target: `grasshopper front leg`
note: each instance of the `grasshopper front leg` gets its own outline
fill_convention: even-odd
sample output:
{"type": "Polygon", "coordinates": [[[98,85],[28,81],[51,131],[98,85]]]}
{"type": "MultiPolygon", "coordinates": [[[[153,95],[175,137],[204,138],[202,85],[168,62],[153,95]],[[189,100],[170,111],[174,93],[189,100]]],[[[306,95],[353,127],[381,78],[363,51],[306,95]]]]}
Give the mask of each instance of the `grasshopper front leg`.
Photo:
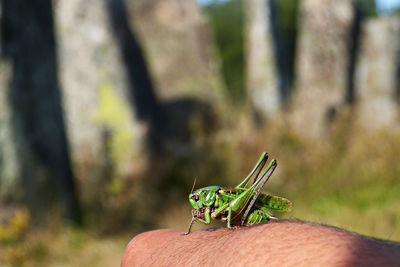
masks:
{"type": "Polygon", "coordinates": [[[193,215],[187,231],[183,234],[186,235],[188,235],[190,232],[192,226],[195,220],[196,220],[194,216],[193,215]]]}
{"type": "Polygon", "coordinates": [[[227,209],[228,209],[227,226],[228,228],[232,228],[231,226],[232,208],[230,204],[228,203],[226,203],[226,204],[222,206],[216,210],[212,213],[211,212],[211,216],[213,219],[215,218],[220,214],[227,209]]]}
{"type": "Polygon", "coordinates": [[[188,230],[183,234],[185,235],[189,234],[192,226],[194,222],[196,220],[208,225],[211,221],[210,213],[210,209],[209,207],[205,209],[204,216],[204,221],[201,217],[200,219],[197,212],[196,214],[196,210],[192,210],[192,219],[189,225],[188,230]]]}

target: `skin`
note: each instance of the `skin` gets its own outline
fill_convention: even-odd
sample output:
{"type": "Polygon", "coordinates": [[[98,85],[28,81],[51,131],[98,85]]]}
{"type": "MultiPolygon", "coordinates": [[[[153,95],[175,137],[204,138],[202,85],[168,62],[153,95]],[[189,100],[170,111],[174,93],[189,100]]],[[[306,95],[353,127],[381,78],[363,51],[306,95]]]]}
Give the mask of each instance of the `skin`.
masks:
{"type": "Polygon", "coordinates": [[[333,227],[294,221],[280,221],[277,222],[233,229],[224,228],[194,231],[187,235],[183,235],[183,231],[167,229],[150,231],[139,234],[130,241],[125,250],[121,263],[121,267],[132,266],[400,266],[400,245],[375,239],[368,238],[333,227]]]}

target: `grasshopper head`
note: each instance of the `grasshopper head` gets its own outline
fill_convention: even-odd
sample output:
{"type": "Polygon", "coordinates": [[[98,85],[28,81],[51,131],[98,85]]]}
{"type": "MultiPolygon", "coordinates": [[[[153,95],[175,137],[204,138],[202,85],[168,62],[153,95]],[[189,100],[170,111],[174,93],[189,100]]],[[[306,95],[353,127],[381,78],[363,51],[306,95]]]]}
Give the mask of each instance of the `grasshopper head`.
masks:
{"type": "Polygon", "coordinates": [[[195,209],[201,208],[203,205],[202,206],[202,201],[200,201],[200,197],[198,193],[196,192],[192,192],[194,193],[189,194],[189,201],[192,207],[195,209]]]}
{"type": "Polygon", "coordinates": [[[210,186],[208,187],[202,188],[195,191],[190,194],[189,195],[189,201],[191,205],[194,209],[198,209],[203,207],[206,206],[210,206],[215,203],[216,197],[216,192],[221,188],[217,186],[210,186]]]}

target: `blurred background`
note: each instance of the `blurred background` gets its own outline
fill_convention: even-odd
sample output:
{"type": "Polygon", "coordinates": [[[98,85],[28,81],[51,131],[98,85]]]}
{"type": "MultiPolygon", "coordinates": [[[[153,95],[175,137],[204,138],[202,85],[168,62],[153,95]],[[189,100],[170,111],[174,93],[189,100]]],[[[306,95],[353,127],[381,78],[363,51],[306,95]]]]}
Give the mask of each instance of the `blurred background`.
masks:
{"type": "MultiPolygon", "coordinates": [[[[210,185],[235,186],[246,176],[264,150],[278,161],[278,168],[263,191],[290,199],[294,204],[293,211],[278,217],[303,220],[332,225],[372,237],[400,241],[400,23],[399,0],[81,0],[0,0],[0,266],[118,266],[125,246],[133,236],[143,231],[159,228],[187,229],[191,216],[187,197],[196,176],[197,188],[210,185]]],[[[207,227],[197,222],[195,229],[207,227]]]]}

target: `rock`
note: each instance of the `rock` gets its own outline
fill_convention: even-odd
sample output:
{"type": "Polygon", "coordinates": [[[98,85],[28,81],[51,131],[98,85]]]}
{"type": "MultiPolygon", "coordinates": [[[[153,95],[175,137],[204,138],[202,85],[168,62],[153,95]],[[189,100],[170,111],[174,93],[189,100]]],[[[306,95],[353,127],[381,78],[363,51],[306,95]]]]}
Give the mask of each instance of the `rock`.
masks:
{"type": "Polygon", "coordinates": [[[297,58],[296,64],[297,84],[292,100],[292,111],[290,115],[290,120],[293,130],[302,136],[309,137],[318,137],[323,136],[327,124],[341,108],[345,101],[349,51],[348,50],[354,16],[354,9],[351,0],[303,0],[300,5],[300,10],[297,58]]]}
{"type": "Polygon", "coordinates": [[[156,95],[161,102],[184,97],[189,97],[211,103],[222,104],[223,100],[224,89],[217,58],[215,54],[210,27],[196,0],[140,0],[131,2],[129,7],[132,23],[141,40],[155,83],[156,95]]]}
{"type": "Polygon", "coordinates": [[[99,174],[98,168],[105,164],[104,159],[110,157],[116,175],[120,177],[130,175],[134,171],[132,161],[139,156],[143,141],[143,127],[135,117],[135,113],[128,99],[129,92],[126,75],[114,37],[109,26],[109,19],[104,1],[90,0],[86,1],[72,0],[70,1],[57,1],[55,7],[55,16],[57,24],[57,37],[60,72],[60,78],[63,92],[64,108],[73,163],[80,178],[99,174]]]}
{"type": "Polygon", "coordinates": [[[256,110],[261,112],[267,118],[273,118],[280,110],[281,106],[279,93],[273,44],[270,20],[270,11],[268,1],[252,0],[245,0],[247,39],[247,88],[249,97],[252,104],[256,110]]]}
{"type": "Polygon", "coordinates": [[[5,88],[9,85],[10,73],[9,64],[3,61],[0,61],[0,106],[2,107],[0,110],[0,199],[10,196],[10,191],[15,193],[18,186],[18,171],[19,167],[16,152],[15,142],[11,125],[10,108],[8,104],[8,97],[5,88]]]}
{"type": "Polygon", "coordinates": [[[371,131],[382,129],[388,129],[398,124],[399,118],[399,109],[396,92],[397,80],[396,74],[399,62],[398,58],[400,54],[400,19],[397,17],[387,17],[383,18],[371,19],[365,22],[363,29],[361,45],[357,64],[356,81],[357,115],[359,126],[371,131]]]}

